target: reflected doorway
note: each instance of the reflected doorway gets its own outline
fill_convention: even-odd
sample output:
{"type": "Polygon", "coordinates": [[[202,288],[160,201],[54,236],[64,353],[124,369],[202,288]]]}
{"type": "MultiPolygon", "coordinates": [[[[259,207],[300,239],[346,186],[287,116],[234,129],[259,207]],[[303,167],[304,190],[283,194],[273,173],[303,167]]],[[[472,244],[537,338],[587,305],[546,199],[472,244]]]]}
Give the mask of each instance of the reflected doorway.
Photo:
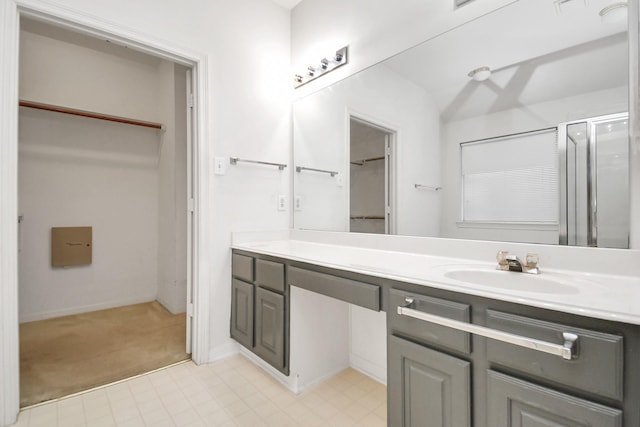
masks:
{"type": "Polygon", "coordinates": [[[351,116],[350,121],[350,209],[349,231],[379,234],[393,234],[392,220],[392,152],[394,133],[385,128],[351,116]]]}

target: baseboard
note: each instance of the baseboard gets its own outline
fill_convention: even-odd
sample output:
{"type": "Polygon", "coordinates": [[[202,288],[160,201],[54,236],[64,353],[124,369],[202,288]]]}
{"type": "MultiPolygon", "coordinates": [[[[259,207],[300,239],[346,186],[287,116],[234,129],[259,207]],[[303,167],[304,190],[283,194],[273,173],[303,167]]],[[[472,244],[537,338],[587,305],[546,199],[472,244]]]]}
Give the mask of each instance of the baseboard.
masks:
{"type": "Polygon", "coordinates": [[[166,301],[160,297],[158,296],[156,299],[162,306],[172,314],[174,315],[179,314],[186,312],[186,308],[185,305],[187,305],[183,302],[180,307],[177,308],[173,306],[176,304],[171,304],[166,301]]]}
{"type": "Polygon", "coordinates": [[[18,316],[19,318],[19,322],[23,323],[65,316],[119,307],[136,304],[154,301],[156,300],[156,295],[151,295],[106,302],[84,306],[72,307],[64,309],[18,316]]]}
{"type": "Polygon", "coordinates": [[[238,354],[240,351],[240,345],[233,341],[229,341],[228,343],[214,347],[215,348],[210,349],[208,360],[204,363],[210,363],[238,354]]]}
{"type": "Polygon", "coordinates": [[[240,354],[241,354],[256,365],[265,371],[286,388],[295,394],[299,394],[302,391],[299,386],[298,376],[292,372],[288,377],[266,362],[249,350],[244,347],[240,347],[240,354]]]}
{"type": "Polygon", "coordinates": [[[355,354],[351,353],[350,356],[350,366],[354,369],[371,378],[387,386],[387,367],[378,365],[367,360],[355,354]]]}

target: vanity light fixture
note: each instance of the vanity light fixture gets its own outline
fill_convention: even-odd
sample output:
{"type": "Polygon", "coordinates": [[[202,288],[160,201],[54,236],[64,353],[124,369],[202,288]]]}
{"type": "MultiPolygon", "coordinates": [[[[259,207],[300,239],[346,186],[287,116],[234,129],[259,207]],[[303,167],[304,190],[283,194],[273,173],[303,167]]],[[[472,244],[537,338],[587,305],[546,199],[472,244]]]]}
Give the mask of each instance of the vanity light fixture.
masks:
{"type": "Polygon", "coordinates": [[[333,58],[329,59],[325,57],[319,61],[319,66],[312,65],[308,67],[306,72],[302,74],[294,74],[294,87],[297,88],[312,81],[321,76],[334,70],[339,67],[348,63],[348,47],[344,47],[336,52],[333,58]]]}
{"type": "Polygon", "coordinates": [[[627,2],[617,2],[603,8],[599,13],[602,23],[607,24],[616,24],[626,22],[627,18],[627,11],[628,7],[627,2]]]}
{"type": "Polygon", "coordinates": [[[470,77],[474,80],[479,82],[487,80],[491,75],[491,71],[490,67],[486,66],[482,66],[484,67],[480,67],[473,70],[468,73],[468,77],[470,77]]]}

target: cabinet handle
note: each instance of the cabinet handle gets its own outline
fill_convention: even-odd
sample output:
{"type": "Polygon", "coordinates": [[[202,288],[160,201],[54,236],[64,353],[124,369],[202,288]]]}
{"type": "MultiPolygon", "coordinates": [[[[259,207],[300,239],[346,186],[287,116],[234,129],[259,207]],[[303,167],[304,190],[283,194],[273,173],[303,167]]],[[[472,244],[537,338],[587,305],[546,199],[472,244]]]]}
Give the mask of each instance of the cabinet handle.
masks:
{"type": "Polygon", "coordinates": [[[578,338],[577,334],[569,332],[563,332],[562,335],[564,340],[564,344],[556,344],[524,336],[509,333],[477,325],[430,314],[411,308],[415,302],[413,298],[405,298],[406,305],[397,307],[397,314],[437,324],[443,326],[508,343],[551,354],[561,356],[563,359],[570,360],[575,357],[575,349],[578,338]]]}

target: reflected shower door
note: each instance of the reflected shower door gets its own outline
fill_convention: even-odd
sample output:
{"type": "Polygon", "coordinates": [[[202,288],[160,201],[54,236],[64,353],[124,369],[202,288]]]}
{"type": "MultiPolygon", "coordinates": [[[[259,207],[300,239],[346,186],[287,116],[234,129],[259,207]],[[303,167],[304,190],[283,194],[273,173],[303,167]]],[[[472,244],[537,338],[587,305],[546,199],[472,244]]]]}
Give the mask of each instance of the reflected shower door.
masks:
{"type": "Polygon", "coordinates": [[[626,113],[623,117],[593,122],[592,126],[593,138],[596,149],[596,195],[597,205],[596,209],[597,241],[597,246],[612,248],[628,248],[630,223],[629,212],[629,160],[628,119],[626,113]]]}
{"type": "Polygon", "coordinates": [[[588,177],[588,126],[587,122],[579,122],[566,125],[566,153],[567,157],[566,166],[566,240],[566,244],[574,246],[588,246],[588,210],[589,200],[587,175],[588,177]]]}
{"type": "Polygon", "coordinates": [[[628,113],[622,113],[561,124],[558,129],[559,138],[561,202],[559,243],[566,245],[619,248],[628,248],[629,224],[628,113]]]}

